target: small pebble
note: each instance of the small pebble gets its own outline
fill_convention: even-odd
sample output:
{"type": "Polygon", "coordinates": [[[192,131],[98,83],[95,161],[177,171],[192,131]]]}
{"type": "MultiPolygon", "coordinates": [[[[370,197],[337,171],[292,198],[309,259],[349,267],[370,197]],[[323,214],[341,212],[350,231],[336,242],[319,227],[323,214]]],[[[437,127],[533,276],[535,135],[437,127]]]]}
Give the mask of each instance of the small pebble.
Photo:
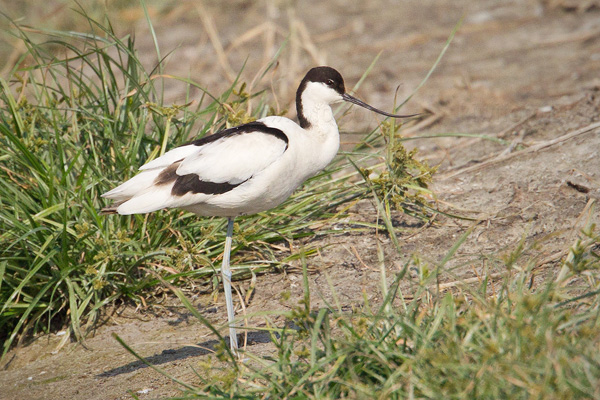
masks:
{"type": "Polygon", "coordinates": [[[545,107],[541,107],[537,110],[539,110],[539,112],[545,113],[553,111],[552,110],[552,106],[543,106],[545,107]]]}

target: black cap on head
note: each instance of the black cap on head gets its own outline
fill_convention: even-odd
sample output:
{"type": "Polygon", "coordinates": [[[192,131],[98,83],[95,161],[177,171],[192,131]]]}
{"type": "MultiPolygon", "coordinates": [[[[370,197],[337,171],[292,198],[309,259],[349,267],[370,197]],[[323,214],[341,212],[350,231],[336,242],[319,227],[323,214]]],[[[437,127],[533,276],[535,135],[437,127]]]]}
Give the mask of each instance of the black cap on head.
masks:
{"type": "Polygon", "coordinates": [[[340,73],[336,70],[330,67],[326,66],[317,67],[310,69],[303,80],[303,81],[310,82],[320,82],[332,88],[341,95],[345,93],[345,87],[343,78],[340,73]]]}

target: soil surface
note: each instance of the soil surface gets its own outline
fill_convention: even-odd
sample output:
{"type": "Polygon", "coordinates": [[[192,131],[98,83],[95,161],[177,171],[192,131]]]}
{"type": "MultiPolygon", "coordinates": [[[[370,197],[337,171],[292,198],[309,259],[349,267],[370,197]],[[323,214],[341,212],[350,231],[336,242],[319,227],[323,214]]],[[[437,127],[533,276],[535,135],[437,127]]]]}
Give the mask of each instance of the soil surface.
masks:
{"type": "MultiPolygon", "coordinates": [[[[402,251],[398,253],[387,236],[375,232],[329,236],[320,255],[310,259],[312,292],[315,307],[331,296],[332,287],[345,307],[362,303],[365,297],[374,302],[381,298],[377,245],[383,245],[389,278],[415,253],[431,266],[441,259],[470,226],[473,231],[441,276],[442,285],[452,287],[462,282],[476,282],[484,272],[500,279],[502,271],[484,260],[486,254],[500,255],[515,248],[520,240],[536,245],[535,261],[543,273],[555,273],[580,228],[590,221],[600,222],[592,204],[600,197],[600,10],[593,2],[545,1],[460,1],[434,0],[349,2],[345,1],[257,2],[240,1],[206,2],[202,8],[194,2],[180,2],[170,8],[150,9],[162,53],[175,52],[168,57],[167,73],[192,77],[217,94],[228,85],[230,75],[245,65],[243,80],[251,81],[292,31],[272,80],[256,86],[271,91],[281,109],[292,109],[296,86],[308,68],[317,64],[331,65],[343,73],[349,88],[357,81],[380,51],[381,56],[357,95],[378,108],[390,109],[398,85],[398,98],[405,98],[419,84],[440,53],[449,34],[463,16],[463,22],[449,49],[431,77],[401,112],[430,112],[419,124],[405,127],[407,136],[459,133],[486,135],[502,142],[475,137],[454,137],[419,139],[410,144],[418,147],[420,157],[440,166],[433,187],[440,208],[469,216],[473,221],[439,217],[432,225],[420,226],[411,218],[398,214],[395,220],[406,229],[400,237],[402,251]]],[[[143,400],[179,394],[178,385],[137,360],[112,337],[115,333],[147,360],[178,379],[191,383],[199,382],[192,367],[202,376],[211,377],[206,358],[216,342],[210,332],[182,309],[175,299],[144,311],[128,309],[99,327],[83,344],[68,343],[58,351],[61,333],[40,337],[25,346],[12,350],[0,365],[0,399],[130,399],[133,392],[143,400]]],[[[302,275],[296,270],[259,276],[252,301],[245,312],[287,310],[302,298],[302,275]],[[283,301],[282,291],[292,295],[283,301]]],[[[140,54],[151,66],[157,57],[141,11],[134,8],[121,11],[123,20],[130,21],[116,29],[135,31],[140,54]]],[[[222,325],[226,317],[224,299],[220,293],[216,302],[207,295],[192,298],[211,322],[222,325]]],[[[356,109],[341,123],[341,130],[356,132],[376,125],[378,117],[356,109]]],[[[273,350],[264,334],[249,332],[247,351],[266,355],[273,350]]],[[[372,204],[365,201],[352,210],[356,217],[374,221],[377,216],[372,204]]],[[[168,93],[167,101],[181,104],[183,97],[174,86],[168,93]]],[[[408,276],[403,288],[409,294],[413,280],[408,276]]],[[[248,289],[250,281],[236,282],[240,289],[248,289]]]]}

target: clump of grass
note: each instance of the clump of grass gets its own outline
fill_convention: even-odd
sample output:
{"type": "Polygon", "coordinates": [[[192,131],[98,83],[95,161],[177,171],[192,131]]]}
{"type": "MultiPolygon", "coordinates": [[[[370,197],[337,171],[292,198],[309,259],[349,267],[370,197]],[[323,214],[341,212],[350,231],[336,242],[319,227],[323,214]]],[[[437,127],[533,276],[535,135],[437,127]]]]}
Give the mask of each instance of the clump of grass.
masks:
{"type": "MultiPolygon", "coordinates": [[[[170,148],[224,127],[269,115],[270,106],[263,100],[247,114],[245,105],[259,94],[247,93],[243,82],[236,81],[222,95],[212,95],[196,82],[163,74],[162,63],[150,72],[140,63],[133,38],[116,36],[109,23],[99,23],[81,11],[80,15],[90,27],[89,33],[35,31],[35,37],[15,24],[13,34],[27,49],[7,77],[0,79],[0,266],[0,334],[4,354],[17,339],[26,337],[25,333],[47,332],[67,323],[71,337],[83,338],[86,332],[101,316],[105,306],[126,299],[140,302],[152,287],[167,282],[184,285],[187,279],[207,279],[218,274],[224,239],[223,219],[200,218],[178,210],[148,215],[104,217],[97,212],[104,204],[99,195],[135,174],[139,166],[170,148]],[[164,104],[163,97],[164,82],[180,84],[187,95],[182,104],[164,104]]],[[[345,216],[336,208],[369,196],[373,189],[369,181],[349,184],[359,178],[357,171],[333,178],[347,163],[341,158],[327,170],[312,179],[285,204],[273,211],[237,220],[233,264],[234,280],[286,262],[270,243],[328,234],[333,231],[331,224],[345,216]],[[327,221],[320,230],[310,230],[316,220],[327,221]]],[[[374,154],[356,155],[358,167],[363,159],[374,154]]]]}
{"type": "MultiPolygon", "coordinates": [[[[410,300],[404,297],[399,289],[400,280],[407,279],[407,270],[415,265],[408,264],[389,287],[382,288],[387,295],[381,305],[366,305],[349,313],[330,307],[313,310],[311,306],[305,269],[305,295],[297,309],[287,315],[295,321],[295,329],[286,328],[274,329],[271,338],[276,350],[272,356],[260,357],[246,351],[244,364],[213,365],[227,373],[235,372],[238,379],[225,381],[213,380],[193,389],[186,389],[183,398],[356,398],[383,399],[426,398],[430,399],[571,398],[598,398],[600,394],[600,355],[597,350],[600,340],[600,291],[598,277],[600,236],[590,227],[582,232],[582,239],[570,248],[572,255],[562,264],[570,271],[558,281],[552,272],[533,286],[536,260],[519,258],[504,266],[506,273],[501,281],[492,283],[485,276],[478,286],[440,294],[435,276],[416,282],[416,291],[410,300]]],[[[440,263],[439,268],[456,253],[456,245],[440,263]]],[[[505,262],[493,254],[491,259],[500,264],[505,262]]]]}
{"type": "Polygon", "coordinates": [[[193,124],[189,114],[215,113],[217,99],[211,99],[211,105],[185,112],[170,131],[167,127],[170,121],[165,115],[153,111],[151,104],[158,96],[150,76],[139,63],[132,38],[118,39],[111,30],[88,19],[101,36],[54,32],[47,42],[36,44],[21,30],[15,31],[28,50],[19,62],[30,66],[16,68],[2,84],[0,119],[1,160],[0,199],[1,204],[0,235],[2,275],[0,332],[4,335],[4,353],[19,333],[27,331],[48,331],[54,322],[57,326],[69,320],[72,333],[81,338],[80,321],[87,320],[93,322],[102,307],[120,297],[137,297],[140,290],[153,284],[142,268],[149,259],[182,271],[185,265],[176,265],[167,252],[174,244],[168,221],[139,218],[127,219],[106,219],[98,215],[98,196],[108,188],[110,176],[132,176],[140,161],[151,157],[169,136],[177,140],[185,138],[193,124]],[[54,52],[47,52],[47,45],[62,46],[68,53],[66,58],[57,58],[54,52]]]}

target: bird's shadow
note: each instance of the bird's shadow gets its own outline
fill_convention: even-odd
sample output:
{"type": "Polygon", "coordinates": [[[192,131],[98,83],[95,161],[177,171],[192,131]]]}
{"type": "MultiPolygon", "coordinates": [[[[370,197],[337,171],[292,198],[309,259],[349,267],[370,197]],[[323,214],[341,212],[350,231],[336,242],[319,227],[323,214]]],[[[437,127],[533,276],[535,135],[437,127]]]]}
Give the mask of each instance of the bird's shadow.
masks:
{"type": "MultiPolygon", "coordinates": [[[[213,352],[216,346],[220,342],[217,340],[210,340],[198,344],[197,346],[185,346],[175,349],[165,349],[160,353],[144,358],[145,362],[141,360],[134,361],[122,366],[114,368],[97,375],[98,378],[104,378],[113,377],[121,374],[133,372],[137,370],[149,367],[150,364],[155,366],[189,358],[206,355],[213,352]]],[[[257,344],[270,342],[270,336],[267,332],[259,331],[248,332],[248,346],[257,344]]],[[[229,343],[228,337],[225,337],[225,342],[229,343]]]]}

